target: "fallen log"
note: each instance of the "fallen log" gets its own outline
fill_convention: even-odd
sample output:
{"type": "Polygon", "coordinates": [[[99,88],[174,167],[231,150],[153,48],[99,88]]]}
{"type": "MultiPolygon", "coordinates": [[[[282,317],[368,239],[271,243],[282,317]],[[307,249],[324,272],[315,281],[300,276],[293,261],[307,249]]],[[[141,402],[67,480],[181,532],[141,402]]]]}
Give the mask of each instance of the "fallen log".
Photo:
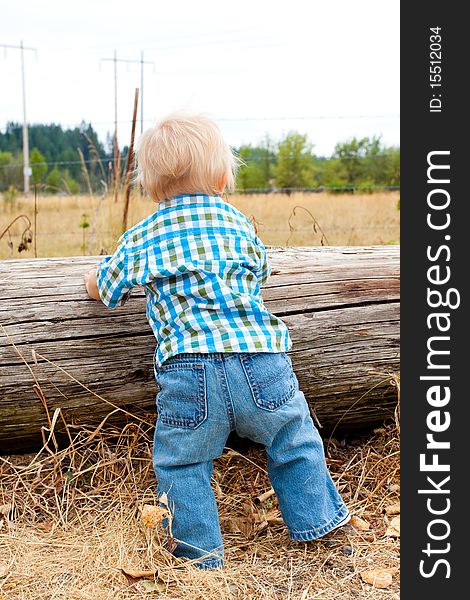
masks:
{"type": "MultiPolygon", "coordinates": [[[[83,272],[97,265],[100,257],[73,257],[53,259],[8,260],[0,262],[0,454],[40,448],[55,413],[57,434],[67,424],[96,426],[111,411],[118,408],[108,421],[121,425],[128,419],[155,412],[156,385],[153,378],[152,357],[156,342],[145,318],[145,300],[142,290],[136,290],[124,307],[112,311],[87,297],[83,284],[83,272]]],[[[393,415],[397,401],[397,390],[392,379],[399,369],[399,247],[380,246],[376,247],[315,247],[271,248],[269,252],[273,273],[263,290],[263,298],[268,308],[287,323],[294,344],[290,354],[301,387],[322,428],[321,434],[372,426],[393,415]]]]}

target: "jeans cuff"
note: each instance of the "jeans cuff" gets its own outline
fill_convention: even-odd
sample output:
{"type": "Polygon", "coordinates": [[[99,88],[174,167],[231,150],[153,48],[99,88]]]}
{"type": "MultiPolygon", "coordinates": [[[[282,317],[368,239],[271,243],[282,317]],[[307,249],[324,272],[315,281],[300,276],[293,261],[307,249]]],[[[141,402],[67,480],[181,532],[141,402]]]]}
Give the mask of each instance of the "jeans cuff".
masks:
{"type": "Polygon", "coordinates": [[[291,540],[298,541],[311,541],[322,537],[333,530],[347,523],[350,517],[348,509],[344,505],[337,514],[326,524],[321,527],[314,529],[302,531],[289,530],[289,533],[291,540]]]}
{"type": "Polygon", "coordinates": [[[210,559],[199,562],[195,562],[193,565],[202,570],[210,570],[220,568],[224,566],[224,561],[222,558],[218,559],[219,558],[212,558],[214,559],[210,559]]]}

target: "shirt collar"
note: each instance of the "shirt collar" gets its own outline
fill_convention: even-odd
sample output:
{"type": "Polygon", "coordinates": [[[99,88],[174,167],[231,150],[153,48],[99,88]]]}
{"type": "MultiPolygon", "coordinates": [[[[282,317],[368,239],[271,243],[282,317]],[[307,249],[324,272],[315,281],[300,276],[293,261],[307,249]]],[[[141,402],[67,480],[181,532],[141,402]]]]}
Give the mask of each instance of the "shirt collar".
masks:
{"type": "Polygon", "coordinates": [[[158,202],[158,208],[159,210],[170,207],[178,206],[182,206],[191,204],[202,204],[210,202],[220,202],[224,200],[218,195],[196,194],[183,194],[181,195],[176,195],[158,202]]]}

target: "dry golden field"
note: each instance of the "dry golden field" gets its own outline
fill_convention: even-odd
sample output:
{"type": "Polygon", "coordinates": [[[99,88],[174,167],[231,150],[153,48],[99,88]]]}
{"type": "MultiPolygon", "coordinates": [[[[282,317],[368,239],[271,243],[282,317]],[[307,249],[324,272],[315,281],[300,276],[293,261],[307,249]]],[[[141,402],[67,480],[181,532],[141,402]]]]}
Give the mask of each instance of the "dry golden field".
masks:
{"type": "MultiPolygon", "coordinates": [[[[371,194],[346,194],[308,193],[249,195],[233,195],[228,198],[229,202],[255,221],[260,236],[266,245],[286,246],[347,245],[399,244],[399,221],[400,213],[397,207],[400,192],[387,192],[371,194]]],[[[0,241],[0,259],[8,258],[35,257],[35,244],[37,257],[69,256],[87,254],[111,253],[121,232],[123,200],[114,201],[112,195],[103,199],[97,196],[38,196],[37,201],[36,228],[34,224],[35,202],[32,194],[28,199],[20,197],[12,201],[0,198],[0,235],[14,218],[20,215],[28,216],[36,235],[27,251],[18,252],[18,247],[27,220],[20,218],[5,235],[0,241]]],[[[129,227],[149,215],[156,207],[148,198],[136,193],[130,198],[129,227]]]]}

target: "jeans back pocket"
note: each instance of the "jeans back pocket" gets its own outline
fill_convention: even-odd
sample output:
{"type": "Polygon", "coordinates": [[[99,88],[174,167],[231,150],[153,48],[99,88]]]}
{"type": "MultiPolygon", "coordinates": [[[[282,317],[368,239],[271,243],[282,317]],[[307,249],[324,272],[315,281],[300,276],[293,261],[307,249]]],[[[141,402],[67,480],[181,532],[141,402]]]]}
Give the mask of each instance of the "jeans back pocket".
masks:
{"type": "Polygon", "coordinates": [[[207,417],[206,383],[205,366],[201,363],[187,363],[175,362],[155,369],[156,381],[160,388],[156,398],[157,404],[158,417],[162,423],[169,426],[196,429],[207,417]]]}
{"type": "Polygon", "coordinates": [[[275,353],[271,353],[261,352],[259,353],[240,354],[241,360],[248,382],[250,386],[255,404],[260,408],[269,411],[273,411],[279,408],[294,396],[298,388],[298,384],[296,376],[293,371],[290,357],[285,352],[275,353]]]}

